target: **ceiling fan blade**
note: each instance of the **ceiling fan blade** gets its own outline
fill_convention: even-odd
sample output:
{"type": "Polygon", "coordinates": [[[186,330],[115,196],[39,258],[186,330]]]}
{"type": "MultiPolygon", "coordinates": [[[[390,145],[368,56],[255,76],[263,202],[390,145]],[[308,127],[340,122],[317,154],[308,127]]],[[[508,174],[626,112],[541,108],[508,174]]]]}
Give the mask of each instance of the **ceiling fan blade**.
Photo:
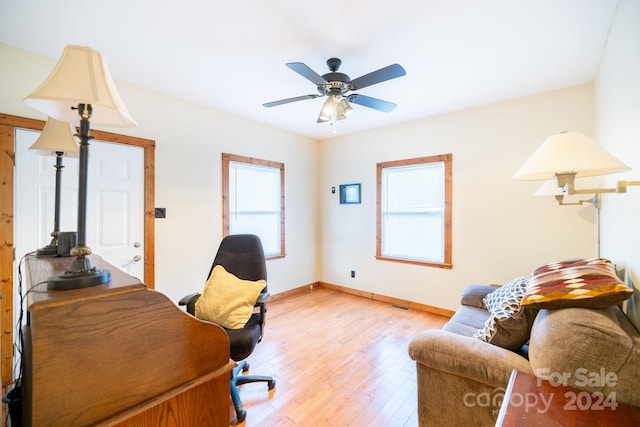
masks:
{"type": "Polygon", "coordinates": [[[348,101],[363,106],[385,112],[389,112],[396,108],[397,104],[375,98],[362,95],[358,94],[350,94],[348,97],[348,101]]]}
{"type": "Polygon", "coordinates": [[[265,103],[264,102],[263,106],[268,108],[271,107],[289,103],[308,99],[313,99],[321,96],[323,95],[315,94],[309,94],[311,95],[306,95],[289,98],[271,102],[265,103]]]}
{"type": "Polygon", "coordinates": [[[351,81],[352,90],[356,90],[375,84],[389,80],[406,75],[406,72],[403,67],[398,64],[393,64],[359,77],[351,81]]]}
{"type": "Polygon", "coordinates": [[[329,84],[326,80],[305,64],[300,62],[295,62],[291,63],[287,63],[286,66],[293,70],[313,83],[318,86],[329,84]]]}

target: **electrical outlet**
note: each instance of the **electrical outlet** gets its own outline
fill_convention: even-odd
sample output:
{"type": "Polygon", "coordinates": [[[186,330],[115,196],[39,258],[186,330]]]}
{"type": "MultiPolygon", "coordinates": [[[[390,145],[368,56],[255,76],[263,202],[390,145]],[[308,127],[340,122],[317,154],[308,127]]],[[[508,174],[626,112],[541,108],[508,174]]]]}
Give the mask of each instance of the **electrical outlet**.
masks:
{"type": "Polygon", "coordinates": [[[353,270],[351,270],[351,278],[355,278],[355,271],[353,270]]]}

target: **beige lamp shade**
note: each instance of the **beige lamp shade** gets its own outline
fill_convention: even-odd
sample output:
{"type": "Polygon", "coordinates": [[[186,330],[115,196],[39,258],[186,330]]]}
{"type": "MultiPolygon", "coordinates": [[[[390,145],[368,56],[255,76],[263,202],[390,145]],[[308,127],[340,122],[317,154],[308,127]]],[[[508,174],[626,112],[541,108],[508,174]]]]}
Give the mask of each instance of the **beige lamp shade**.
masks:
{"type": "Polygon", "coordinates": [[[25,103],[49,116],[62,121],[73,122],[78,120],[78,111],[70,109],[81,104],[90,104],[92,109],[91,123],[101,125],[119,127],[131,127],[137,124],[131,117],[120,97],[113,80],[108,63],[101,53],[88,47],[68,45],[64,50],[54,69],[45,81],[36,89],[24,99],[25,103]]]}
{"type": "Polygon", "coordinates": [[[518,180],[553,180],[556,174],[569,173],[575,173],[577,177],[597,176],[625,171],[630,169],[629,167],[603,149],[580,132],[561,132],[547,138],[544,142],[515,174],[511,179],[518,180]]]}
{"type": "Polygon", "coordinates": [[[33,152],[43,155],[50,155],[55,156],[61,152],[64,156],[71,157],[78,157],[79,149],[79,141],[75,134],[75,130],[72,124],[68,122],[62,121],[49,117],[42,132],[36,141],[28,148],[33,152]]]}

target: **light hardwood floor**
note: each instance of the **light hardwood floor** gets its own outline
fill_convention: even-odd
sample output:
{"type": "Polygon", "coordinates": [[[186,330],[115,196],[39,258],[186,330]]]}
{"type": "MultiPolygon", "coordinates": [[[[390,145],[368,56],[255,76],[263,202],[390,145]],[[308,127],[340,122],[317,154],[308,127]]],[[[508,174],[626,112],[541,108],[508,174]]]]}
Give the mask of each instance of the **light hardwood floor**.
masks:
{"type": "Polygon", "coordinates": [[[260,426],[368,426],[417,426],[417,398],[415,364],[408,356],[408,343],[415,334],[426,329],[440,328],[448,318],[421,311],[398,308],[384,302],[376,301],[320,287],[272,301],[268,304],[267,323],[264,338],[249,359],[251,373],[272,375],[277,381],[276,388],[269,392],[265,384],[247,384],[240,387],[240,395],[247,411],[247,420],[238,425],[247,427],[260,426]]]}

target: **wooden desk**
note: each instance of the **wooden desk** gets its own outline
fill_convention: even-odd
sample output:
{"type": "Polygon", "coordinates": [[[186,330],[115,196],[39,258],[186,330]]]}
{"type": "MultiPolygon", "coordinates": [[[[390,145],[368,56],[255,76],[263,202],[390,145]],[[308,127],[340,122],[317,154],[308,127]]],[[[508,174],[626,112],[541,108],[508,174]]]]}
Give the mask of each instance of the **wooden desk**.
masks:
{"type": "Polygon", "coordinates": [[[633,426],[640,426],[640,407],[633,406],[611,400],[604,400],[606,396],[601,399],[586,392],[578,390],[572,387],[552,384],[548,381],[540,379],[532,375],[514,370],[511,375],[499,413],[496,426],[594,426],[610,426],[614,427],[633,426]]]}
{"type": "Polygon", "coordinates": [[[67,269],[73,259],[52,257],[30,258],[27,262],[27,288],[34,287],[27,296],[28,324],[24,327],[23,416],[25,426],[75,426],[93,425],[142,426],[229,426],[229,375],[234,364],[229,358],[229,343],[225,332],[218,326],[198,320],[183,312],[161,293],[147,289],[145,285],[95,256],[91,256],[92,265],[112,272],[111,282],[83,289],[47,291],[46,278],[67,269]]]}

